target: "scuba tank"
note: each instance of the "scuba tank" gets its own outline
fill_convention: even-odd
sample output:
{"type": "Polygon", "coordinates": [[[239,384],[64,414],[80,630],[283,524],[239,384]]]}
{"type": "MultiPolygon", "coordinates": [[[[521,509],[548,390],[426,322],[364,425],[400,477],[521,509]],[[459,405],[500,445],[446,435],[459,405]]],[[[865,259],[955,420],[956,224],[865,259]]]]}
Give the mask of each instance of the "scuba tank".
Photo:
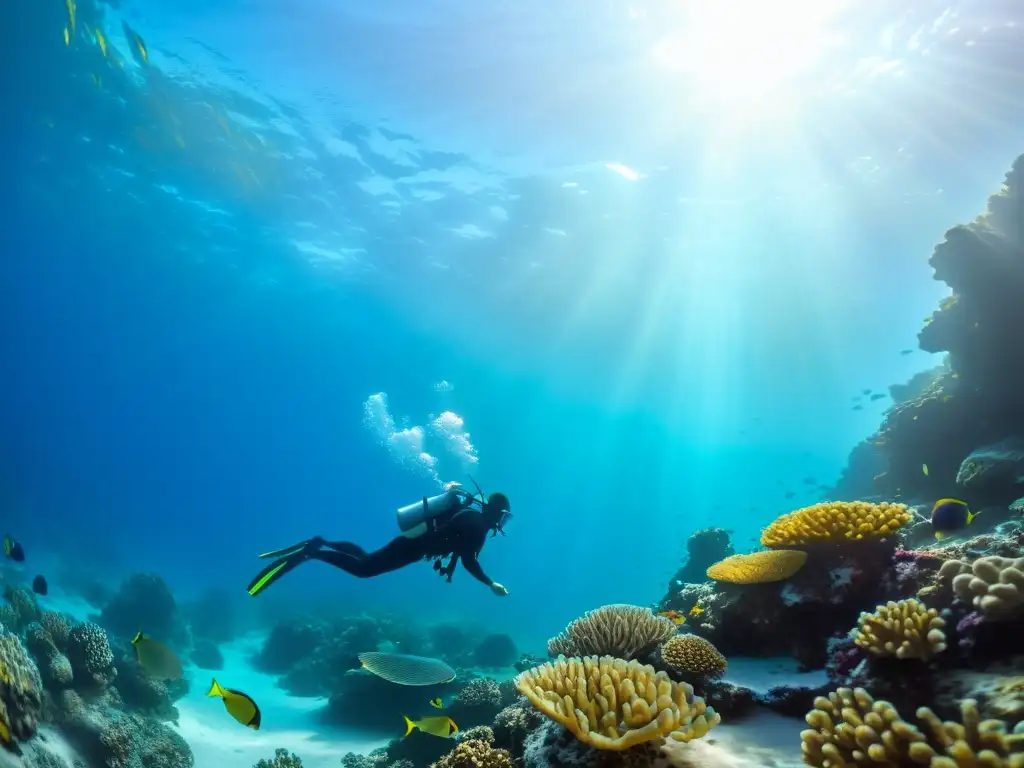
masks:
{"type": "Polygon", "coordinates": [[[439,516],[456,511],[462,503],[458,493],[452,488],[443,493],[432,497],[427,497],[397,509],[397,522],[403,536],[410,538],[417,538],[430,530],[430,522],[439,516]]]}

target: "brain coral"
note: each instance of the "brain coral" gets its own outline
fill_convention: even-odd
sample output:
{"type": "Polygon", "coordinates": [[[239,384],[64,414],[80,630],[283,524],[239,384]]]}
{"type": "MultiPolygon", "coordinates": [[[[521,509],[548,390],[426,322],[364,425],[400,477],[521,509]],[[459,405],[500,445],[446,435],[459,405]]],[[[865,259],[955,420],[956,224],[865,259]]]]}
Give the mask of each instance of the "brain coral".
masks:
{"type": "Polygon", "coordinates": [[[926,660],[946,649],[946,637],[942,629],[946,624],[934,608],[929,609],[914,598],[877,606],[875,613],[861,613],[858,627],[851,634],[856,645],[878,656],[894,656],[900,659],[917,659],[926,660]]]}
{"type": "Polygon", "coordinates": [[[704,676],[715,677],[723,675],[728,665],[726,659],[711,642],[695,634],[680,634],[669,639],[661,648],[661,655],[664,662],[671,667],[682,672],[688,672],[704,676]]]}
{"type": "Polygon", "coordinates": [[[823,543],[835,543],[873,539],[884,539],[908,523],[912,517],[906,505],[885,502],[878,504],[860,501],[847,502],[823,502],[780,516],[762,532],[761,545],[771,547],[787,547],[823,543]]]}
{"type": "Polygon", "coordinates": [[[666,618],[654,615],[649,609],[631,605],[613,604],[591,611],[570,623],[563,632],[548,642],[548,653],[552,656],[564,655],[569,656],[610,655],[617,658],[632,659],[646,649],[665,641],[676,633],[676,626],[666,618]]]}
{"type": "Polygon", "coordinates": [[[804,764],[821,768],[840,768],[844,766],[873,766],[877,768],[901,768],[905,766],[920,765],[932,768],[1024,768],[1024,734],[1007,734],[1005,722],[991,720],[981,722],[975,701],[966,700],[961,703],[962,723],[942,722],[930,709],[923,707],[917,710],[917,717],[926,727],[926,733],[901,719],[899,712],[888,702],[876,701],[863,689],[841,688],[828,696],[815,699],[814,708],[805,718],[811,729],[801,733],[804,764]]]}
{"type": "Polygon", "coordinates": [[[987,620],[1003,620],[1020,616],[1024,611],[1024,557],[1014,559],[995,556],[978,558],[972,565],[958,560],[947,560],[938,571],[939,581],[950,584],[955,594],[964,601],[971,602],[987,620]]]}
{"type": "Polygon", "coordinates": [[[746,554],[734,555],[716,563],[707,569],[706,576],[716,581],[738,584],[751,584],[775,582],[789,579],[802,568],[807,558],[807,553],[799,550],[770,550],[746,554]]]}
{"type": "Polygon", "coordinates": [[[672,681],[664,672],[656,672],[650,665],[606,657],[560,658],[521,673],[516,679],[517,687],[537,709],[572,732],[580,740],[600,750],[623,751],[633,746],[664,737],[683,742],[702,737],[721,719],[700,697],[694,697],[692,685],[672,681]]]}

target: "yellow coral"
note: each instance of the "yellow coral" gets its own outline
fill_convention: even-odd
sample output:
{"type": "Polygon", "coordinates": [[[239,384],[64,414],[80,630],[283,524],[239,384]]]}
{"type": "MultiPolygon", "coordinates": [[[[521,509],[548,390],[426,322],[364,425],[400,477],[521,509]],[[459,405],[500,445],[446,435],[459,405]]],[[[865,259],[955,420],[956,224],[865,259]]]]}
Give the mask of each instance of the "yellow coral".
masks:
{"type": "Polygon", "coordinates": [[[567,659],[563,657],[528,670],[517,676],[515,685],[539,711],[567,728],[581,741],[601,750],[623,751],[638,744],[665,737],[684,742],[702,737],[721,719],[700,697],[694,697],[692,685],[672,681],[665,672],[656,672],[651,666],[606,656],[567,659]]]}
{"type": "Polygon", "coordinates": [[[727,660],[711,642],[695,634],[681,634],[669,639],[661,648],[661,657],[667,665],[679,671],[708,676],[721,676],[727,669],[727,660]]]}
{"type": "Polygon", "coordinates": [[[885,502],[878,504],[860,501],[847,502],[822,502],[781,516],[762,531],[761,545],[771,547],[784,547],[823,543],[835,543],[886,538],[908,523],[912,517],[906,505],[885,502]]]}
{"type": "Polygon", "coordinates": [[[548,651],[551,656],[571,656],[608,655],[629,660],[676,634],[676,625],[666,618],[654,615],[649,608],[623,604],[612,604],[600,607],[571,622],[562,633],[548,641],[548,651]]]}
{"type": "Polygon", "coordinates": [[[827,696],[815,698],[814,707],[804,718],[812,728],[801,733],[803,760],[805,764],[819,768],[844,768],[850,766],[870,766],[874,768],[902,768],[913,764],[934,768],[955,768],[966,766],[981,768],[1024,768],[1024,735],[1007,733],[1005,722],[995,720],[981,721],[975,701],[967,699],[961,703],[962,723],[943,723],[930,709],[923,707],[917,710],[917,717],[926,727],[926,733],[901,719],[899,712],[888,702],[876,701],[863,689],[841,688],[827,696]]]}
{"type": "Polygon", "coordinates": [[[1024,557],[1014,559],[995,556],[978,558],[971,564],[958,560],[948,560],[939,568],[938,577],[940,582],[951,585],[954,593],[963,600],[972,603],[987,620],[1003,620],[1020,616],[1024,611],[1024,557]]]}
{"type": "Polygon", "coordinates": [[[946,624],[935,608],[930,609],[915,599],[906,599],[898,602],[891,601],[884,605],[879,605],[873,613],[861,613],[858,627],[851,633],[855,644],[878,656],[895,656],[900,659],[917,659],[926,660],[946,649],[946,637],[942,629],[946,624]]]}
{"type": "Polygon", "coordinates": [[[791,577],[803,567],[807,558],[807,553],[799,550],[771,550],[730,556],[710,566],[706,572],[707,577],[713,580],[737,584],[751,584],[775,582],[785,580],[791,577]]]}
{"type": "Polygon", "coordinates": [[[513,764],[510,753],[504,749],[494,749],[486,741],[477,739],[470,739],[461,743],[437,762],[431,764],[431,768],[512,768],[513,764]]]}

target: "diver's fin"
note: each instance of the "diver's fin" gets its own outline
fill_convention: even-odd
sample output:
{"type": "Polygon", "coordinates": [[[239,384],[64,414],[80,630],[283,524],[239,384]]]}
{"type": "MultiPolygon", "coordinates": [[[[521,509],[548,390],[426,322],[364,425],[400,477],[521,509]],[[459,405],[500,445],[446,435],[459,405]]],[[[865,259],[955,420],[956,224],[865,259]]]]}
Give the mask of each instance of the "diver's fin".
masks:
{"type": "Polygon", "coordinates": [[[252,580],[247,589],[248,593],[255,597],[277,580],[308,559],[303,556],[299,556],[294,551],[291,556],[282,558],[273,562],[265,568],[252,580]]]}
{"type": "Polygon", "coordinates": [[[303,549],[312,539],[308,539],[291,546],[276,550],[266,552],[259,555],[260,559],[275,558],[281,558],[295,553],[303,549]]]}

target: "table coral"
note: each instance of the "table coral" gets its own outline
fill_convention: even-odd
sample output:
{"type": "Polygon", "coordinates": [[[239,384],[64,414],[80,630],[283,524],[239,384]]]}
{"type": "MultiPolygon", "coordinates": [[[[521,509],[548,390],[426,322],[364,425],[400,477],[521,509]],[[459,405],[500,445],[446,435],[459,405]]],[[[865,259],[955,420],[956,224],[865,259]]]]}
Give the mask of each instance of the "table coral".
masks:
{"type": "Polygon", "coordinates": [[[737,584],[757,584],[781,581],[788,579],[797,573],[807,561],[807,553],[799,550],[787,550],[781,549],[734,555],[714,564],[707,569],[707,576],[712,580],[737,584]]]}
{"type": "Polygon", "coordinates": [[[906,599],[877,606],[874,612],[861,614],[858,626],[851,632],[856,645],[877,656],[894,656],[900,659],[917,659],[926,660],[946,649],[946,636],[943,630],[945,622],[934,608],[929,608],[915,599],[906,599]]]}
{"type": "Polygon", "coordinates": [[[887,538],[909,522],[912,517],[906,505],[886,502],[876,503],[861,501],[844,502],[835,501],[820,503],[782,515],[762,531],[761,544],[768,547],[791,547],[823,543],[836,543],[887,538]]]}
{"type": "Polygon", "coordinates": [[[647,608],[621,604],[611,604],[594,610],[571,622],[562,633],[548,641],[548,651],[551,656],[598,656],[607,655],[629,660],[676,634],[676,626],[666,618],[656,616],[647,608]]]}
{"type": "Polygon", "coordinates": [[[518,688],[540,712],[566,727],[580,740],[602,750],[621,751],[642,743],[665,737],[684,742],[704,736],[721,719],[713,709],[706,706],[702,698],[693,696],[693,686],[672,681],[665,672],[656,672],[651,666],[606,656],[567,659],[561,658],[520,674],[516,679],[518,688]]]}

